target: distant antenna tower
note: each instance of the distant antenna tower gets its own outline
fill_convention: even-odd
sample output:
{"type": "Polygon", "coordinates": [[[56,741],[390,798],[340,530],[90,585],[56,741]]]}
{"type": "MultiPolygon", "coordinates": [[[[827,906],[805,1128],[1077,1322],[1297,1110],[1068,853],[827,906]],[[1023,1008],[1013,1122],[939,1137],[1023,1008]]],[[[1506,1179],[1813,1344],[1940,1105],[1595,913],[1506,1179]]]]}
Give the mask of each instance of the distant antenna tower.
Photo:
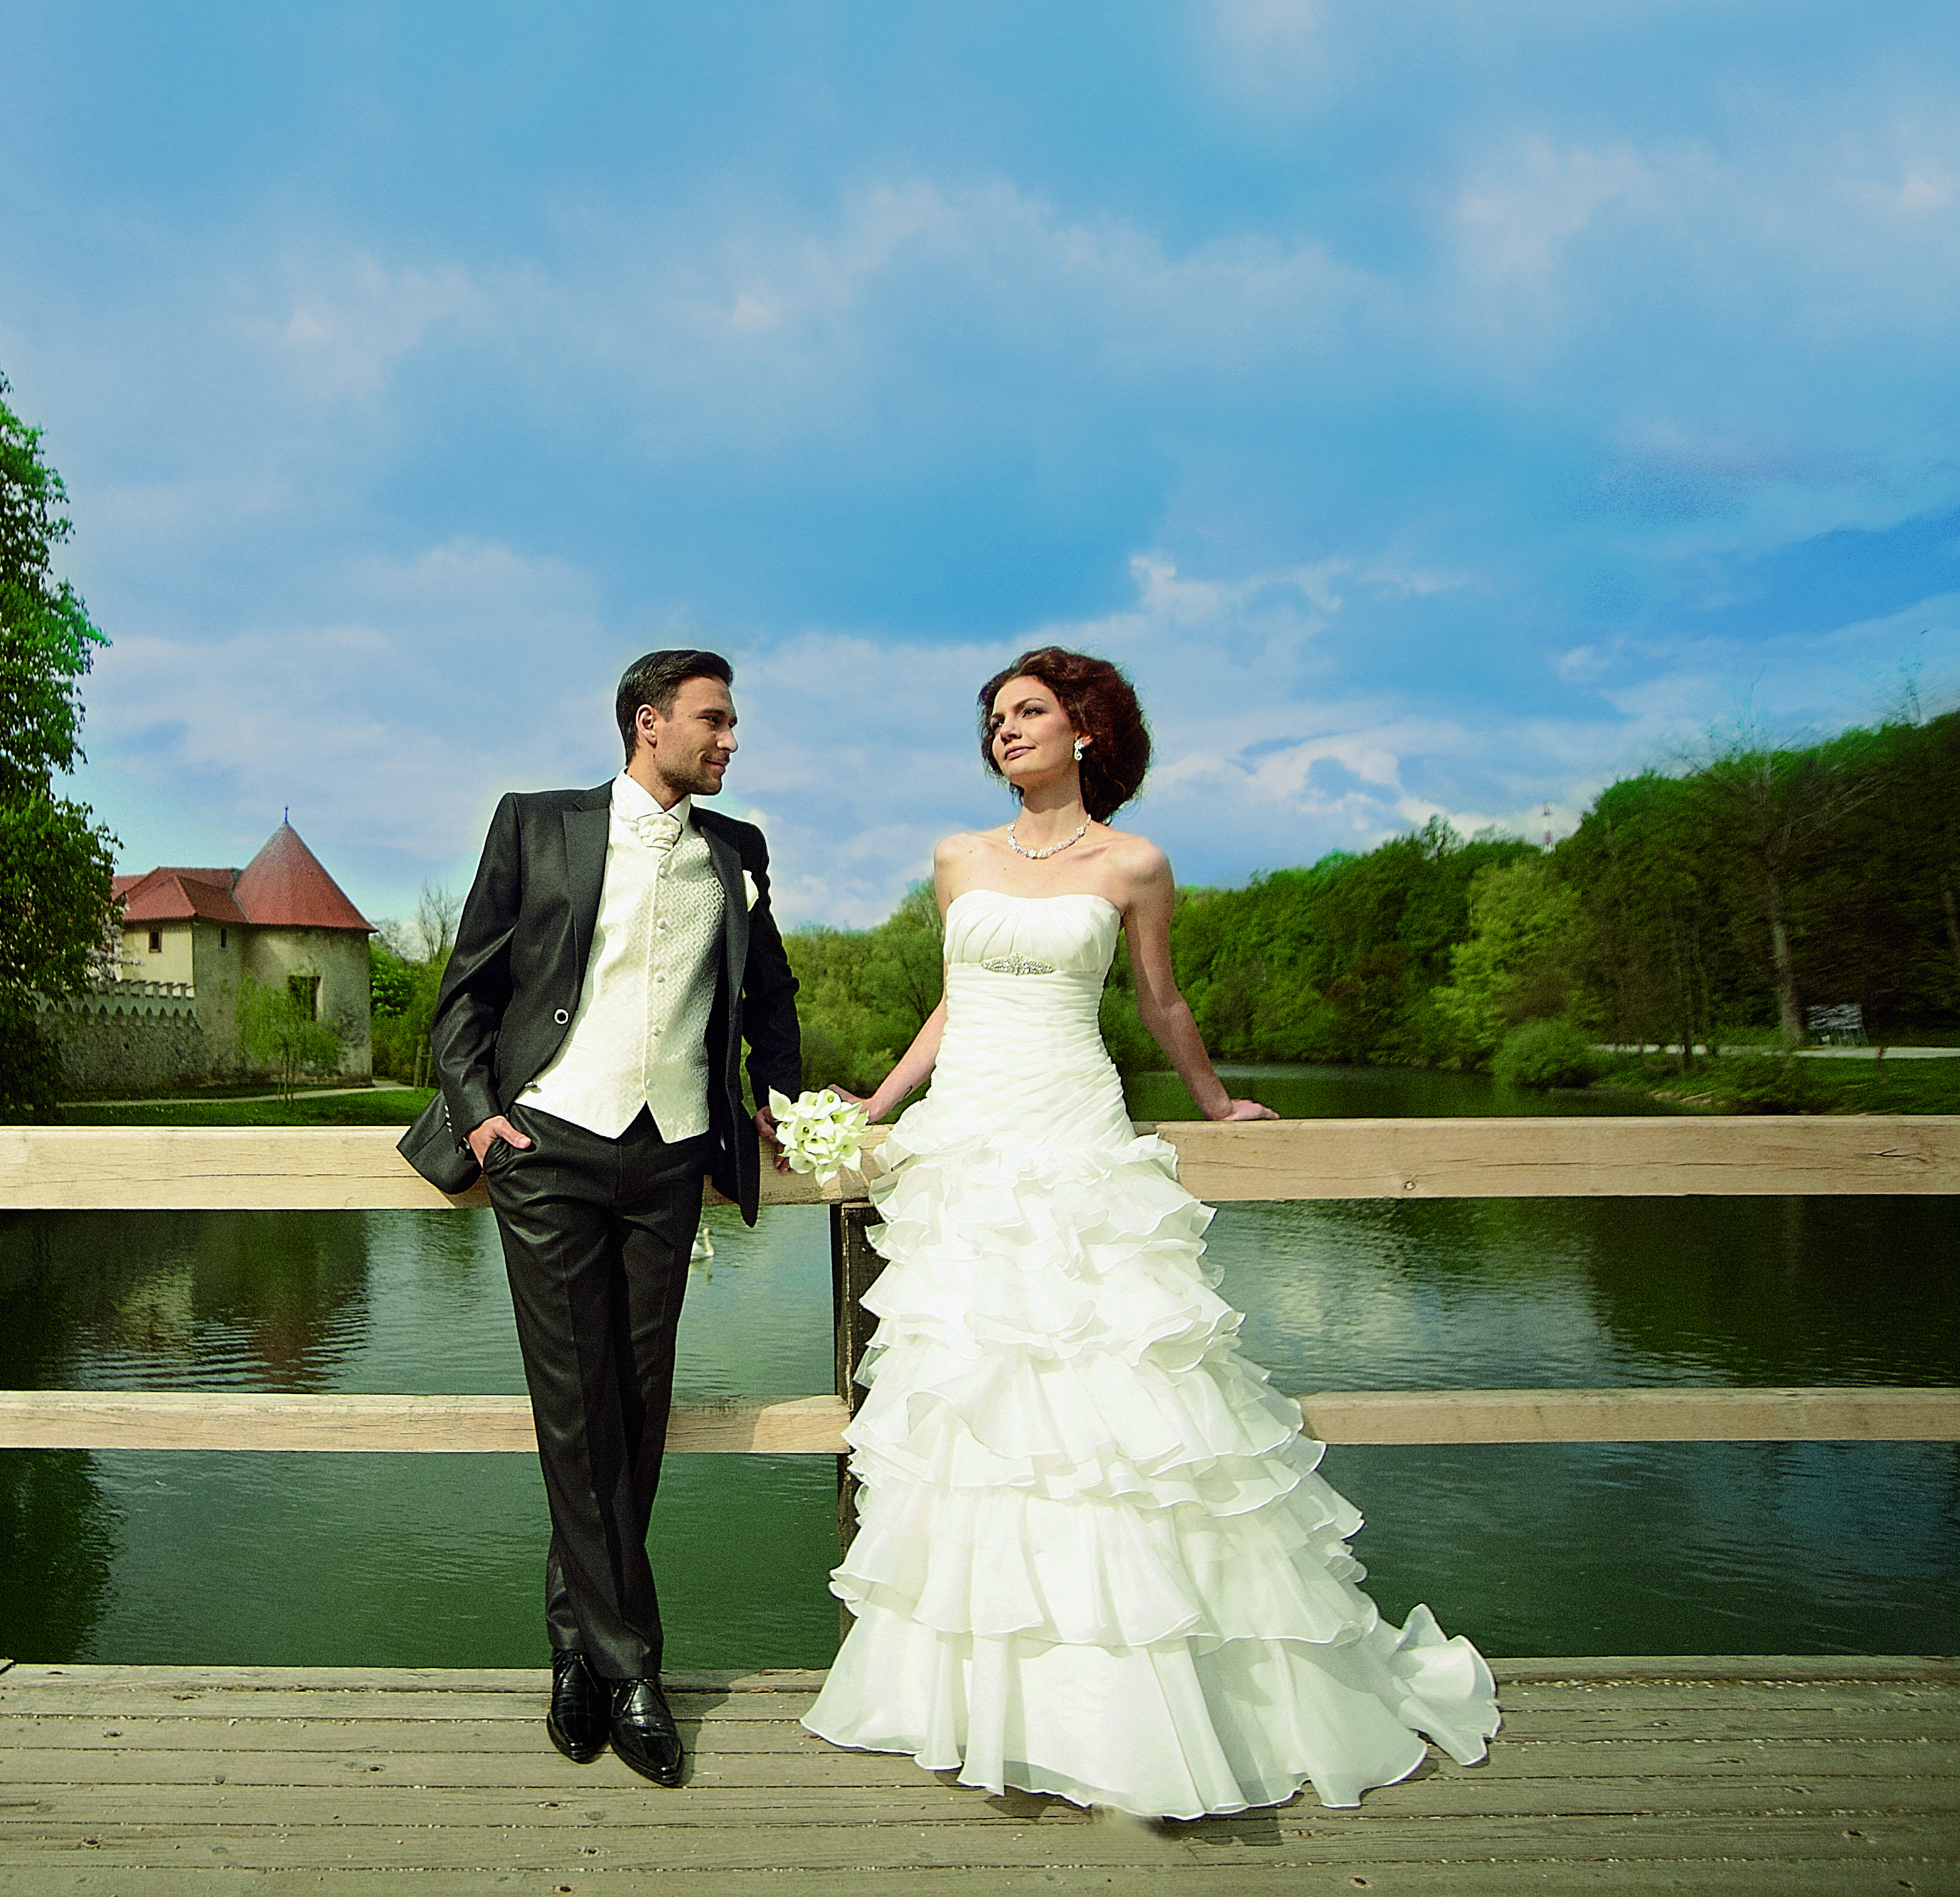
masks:
{"type": "Polygon", "coordinates": [[[1548,851],[1553,848],[1553,835],[1550,826],[1552,812],[1551,805],[1548,800],[1542,807],[1542,813],[1545,825],[1542,838],[1542,848],[1548,851]]]}

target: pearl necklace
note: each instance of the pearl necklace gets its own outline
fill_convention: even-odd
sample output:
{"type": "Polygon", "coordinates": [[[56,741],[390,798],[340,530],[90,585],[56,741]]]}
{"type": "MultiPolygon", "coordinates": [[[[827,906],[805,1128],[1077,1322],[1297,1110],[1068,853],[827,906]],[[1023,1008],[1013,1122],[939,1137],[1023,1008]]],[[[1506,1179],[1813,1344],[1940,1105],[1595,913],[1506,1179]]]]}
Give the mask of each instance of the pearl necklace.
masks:
{"type": "Polygon", "coordinates": [[[1039,861],[1052,856],[1079,842],[1086,833],[1088,825],[1086,819],[1083,824],[1071,836],[1048,846],[1036,849],[1029,849],[1019,845],[1013,826],[1010,824],[1008,840],[1010,848],[1016,854],[1031,861],[1039,861]]]}

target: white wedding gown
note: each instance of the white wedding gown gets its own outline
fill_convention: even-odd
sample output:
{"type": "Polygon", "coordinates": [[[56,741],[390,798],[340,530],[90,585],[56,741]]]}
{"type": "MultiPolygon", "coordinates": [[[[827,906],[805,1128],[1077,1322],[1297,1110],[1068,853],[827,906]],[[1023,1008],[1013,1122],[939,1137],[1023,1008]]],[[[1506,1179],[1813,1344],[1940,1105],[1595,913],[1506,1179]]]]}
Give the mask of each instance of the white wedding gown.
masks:
{"type": "Polygon", "coordinates": [[[1098,1030],[1099,998],[1121,927],[1114,906],[1093,895],[1028,898],[969,890],[949,906],[947,1020],[929,1094],[892,1129],[872,1195],[885,1222],[871,1237],[889,1263],[864,1300],[880,1320],[861,1373],[870,1393],[846,1433],[860,1490],[860,1531],[831,1584],[857,1617],[805,1724],[839,1746],[902,1753],[997,1794],[1009,1785],[1150,1816],[1187,1818],[1284,1802],[1309,1781],[1325,1805],[1346,1806],[1418,1766],[1427,1734],[1461,1763],[1478,1761],[1500,1722],[1490,1671],[1466,1639],[1446,1639],[1424,1606],[1395,1628],[1355,1584],[1364,1573],[1344,1545],[1361,1518],[1316,1472],[1322,1446],[1302,1436],[1300,1411],[1238,1353],[1239,1316],[1214,1294],[1201,1238],[1212,1213],[1176,1183],[1174,1149],[1134,1132],[1098,1030]]]}

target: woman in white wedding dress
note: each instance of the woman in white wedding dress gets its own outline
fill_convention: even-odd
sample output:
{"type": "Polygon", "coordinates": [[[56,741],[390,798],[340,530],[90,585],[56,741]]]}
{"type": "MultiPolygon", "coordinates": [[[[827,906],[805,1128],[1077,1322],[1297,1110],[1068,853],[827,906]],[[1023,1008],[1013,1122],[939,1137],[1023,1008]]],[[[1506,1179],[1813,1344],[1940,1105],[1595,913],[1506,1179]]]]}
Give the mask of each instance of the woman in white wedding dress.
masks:
{"type": "Polygon", "coordinates": [[[806,1725],[841,1746],[903,1753],[996,1794],[1010,1786],[1144,1816],[1185,1819],[1284,1802],[1309,1781],[1325,1804],[1342,1806],[1416,1769],[1429,1736],[1461,1763],[1479,1760],[1500,1720],[1489,1669],[1467,1640],[1446,1639],[1424,1606],[1398,1628],[1381,1619],[1345,1544],[1361,1518],[1316,1472],[1322,1446],[1302,1436],[1300,1411],[1238,1353],[1239,1316],[1215,1294],[1201,1237],[1212,1214],[1176,1183],[1174,1149],[1134,1132],[1098,1029],[1099,996],[1120,930],[1128,932],[1139,1013],[1210,1119],[1271,1118],[1268,1109],[1227,1096],[1171,975],[1172,881],[1163,852],[1106,822],[1142,781],[1149,741],[1133,692],[1113,665],[1051,648],[1024,655],[982,692],[982,755],[1021,799],[1013,824],[946,839],[934,855],[947,958],[945,998],[868,1105],[875,1120],[931,1076],[931,1092],[891,1129],[871,1193],[884,1221],[871,1237],[889,1263],[864,1301],[880,1320],[860,1373],[870,1393],[848,1430],[861,1526],[831,1585],[856,1617],[806,1725]]]}

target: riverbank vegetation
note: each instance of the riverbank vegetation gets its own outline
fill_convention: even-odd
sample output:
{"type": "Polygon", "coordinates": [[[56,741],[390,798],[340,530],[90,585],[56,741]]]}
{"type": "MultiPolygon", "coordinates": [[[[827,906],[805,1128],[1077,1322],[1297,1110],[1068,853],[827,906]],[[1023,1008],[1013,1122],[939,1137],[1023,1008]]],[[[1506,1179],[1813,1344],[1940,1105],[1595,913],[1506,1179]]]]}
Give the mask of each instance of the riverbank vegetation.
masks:
{"type": "Polygon", "coordinates": [[[214,1090],[209,1096],[68,1101],[61,1108],[61,1119],[68,1125],[120,1126],[401,1125],[410,1125],[433,1094],[433,1088],[402,1087],[374,1089],[298,1089],[288,1094],[240,1096],[234,1090],[214,1090]]]}
{"type": "MultiPolygon", "coordinates": [[[[1171,932],[1176,976],[1216,1056],[1238,1061],[1394,1063],[1500,1071],[1514,1084],[1662,1086],[1707,1066],[1704,1084],[1680,1088],[1770,1110],[1947,1110],[1960,1063],[1790,1062],[1757,1055],[1710,1062],[1697,1047],[1803,1042],[1807,1009],[1855,1006],[1873,1042],[1950,1041],[1960,1020],[1960,712],[1850,730],[1812,746],[1780,747],[1736,735],[1670,772],[1650,771],[1612,785],[1553,850],[1490,833],[1465,840],[1440,820],[1372,849],[1255,877],[1243,890],[1181,890],[1171,932]],[[1601,1043],[1687,1049],[1630,1066],[1594,1052],[1601,1043]]],[[[929,885],[918,885],[887,921],[867,931],[807,928],[788,938],[804,1026],[806,1078],[865,1090],[876,1084],[938,999],[940,927],[929,885]]],[[[1138,1019],[1122,952],[1102,1004],[1106,1038],[1126,1072],[1162,1065],[1138,1019]]]]}
{"type": "Polygon", "coordinates": [[[1960,1114],[1960,1057],[1936,1058],[1846,1058],[1745,1052],[1701,1057],[1686,1073],[1673,1053],[1615,1054],[1601,1057],[1596,1072],[1601,1087],[1637,1091],[1661,1100],[1723,1112],[1894,1114],[1905,1113],[1960,1114]]]}
{"type": "Polygon", "coordinates": [[[414,1087],[432,1084],[429,1039],[437,998],[460,913],[461,899],[448,888],[425,883],[420,893],[416,917],[409,924],[384,920],[370,944],[372,1071],[376,1076],[392,1078],[414,1087]]]}

